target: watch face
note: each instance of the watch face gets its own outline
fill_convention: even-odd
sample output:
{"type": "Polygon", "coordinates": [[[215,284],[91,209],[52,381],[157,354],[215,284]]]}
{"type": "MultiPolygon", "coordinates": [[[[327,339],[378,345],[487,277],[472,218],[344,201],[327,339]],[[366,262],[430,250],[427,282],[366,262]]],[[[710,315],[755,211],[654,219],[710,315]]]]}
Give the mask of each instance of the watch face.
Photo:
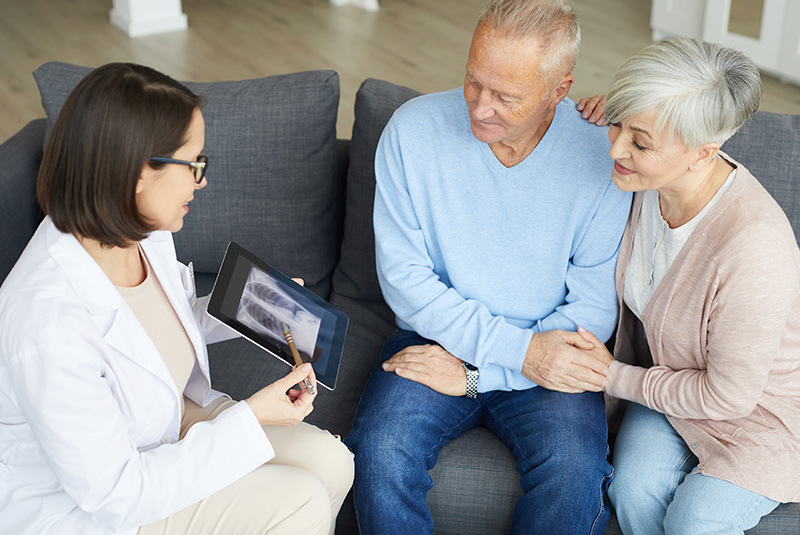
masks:
{"type": "Polygon", "coordinates": [[[463,366],[469,370],[474,371],[478,370],[478,368],[466,362],[463,362],[463,366]]]}

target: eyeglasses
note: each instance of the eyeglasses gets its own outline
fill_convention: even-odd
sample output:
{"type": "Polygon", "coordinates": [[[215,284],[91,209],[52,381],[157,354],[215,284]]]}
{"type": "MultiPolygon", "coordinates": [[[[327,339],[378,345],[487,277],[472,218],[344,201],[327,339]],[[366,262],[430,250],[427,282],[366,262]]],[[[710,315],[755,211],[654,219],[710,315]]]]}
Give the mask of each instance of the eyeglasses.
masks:
{"type": "Polygon", "coordinates": [[[199,155],[196,162],[192,162],[164,157],[151,157],[150,160],[152,161],[169,164],[175,164],[186,165],[192,168],[197,185],[201,183],[206,173],[208,161],[208,157],[204,155],[199,155]]]}

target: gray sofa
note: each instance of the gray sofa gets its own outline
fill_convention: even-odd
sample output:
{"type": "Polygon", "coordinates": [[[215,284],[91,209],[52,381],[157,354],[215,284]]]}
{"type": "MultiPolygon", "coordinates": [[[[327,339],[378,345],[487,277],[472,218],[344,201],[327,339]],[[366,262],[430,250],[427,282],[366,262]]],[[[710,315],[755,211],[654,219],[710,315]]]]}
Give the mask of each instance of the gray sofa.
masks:
{"type": "MultiPolygon", "coordinates": [[[[383,341],[394,330],[393,315],[382,299],[375,272],[371,216],[374,191],[373,156],[380,133],[394,110],[418,92],[372,78],[365,81],[357,94],[352,139],[337,141],[335,124],[339,97],[338,75],[332,71],[312,71],[237,82],[187,84],[206,97],[206,152],[209,157],[209,186],[197,195],[183,230],[175,236],[180,260],[194,262],[200,294],[208,292],[228,241],[236,241],[290,275],[304,278],[308,287],[350,315],[350,322],[337,390],[321,391],[308,421],[340,435],[347,434],[364,385],[378,357],[383,341]]],[[[438,534],[500,534],[508,531],[515,501],[521,493],[512,454],[495,436],[481,427],[468,432],[445,447],[433,472],[435,484],[428,496],[438,534]]],[[[47,118],[34,120],[0,146],[0,225],[4,245],[0,250],[0,282],[4,279],[41,218],[34,196],[34,184],[45,137],[68,93],[89,69],[60,63],[47,63],[34,72],[47,118]]],[[[783,206],[797,231],[800,225],[800,116],[759,113],[724,147],[758,176],[783,206]]],[[[241,399],[287,372],[287,368],[244,340],[234,340],[209,347],[214,387],[241,399]]],[[[748,534],[800,534],[800,504],[782,505],[748,534]]],[[[358,533],[352,501],[348,498],[337,522],[339,534],[358,533]]],[[[620,533],[613,518],[607,534],[620,533]]]]}

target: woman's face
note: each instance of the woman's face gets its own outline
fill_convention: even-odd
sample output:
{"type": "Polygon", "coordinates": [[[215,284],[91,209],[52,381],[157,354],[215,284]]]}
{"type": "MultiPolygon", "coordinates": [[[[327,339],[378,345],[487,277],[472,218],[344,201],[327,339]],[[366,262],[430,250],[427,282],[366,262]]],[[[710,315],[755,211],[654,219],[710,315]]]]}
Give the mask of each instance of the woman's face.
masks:
{"type": "Polygon", "coordinates": [[[661,134],[656,141],[656,131],[657,111],[653,109],[630,117],[609,127],[608,137],[612,145],[609,154],[614,160],[612,179],[616,186],[623,191],[659,190],[680,189],[691,167],[698,157],[698,151],[689,149],[676,137],[666,134],[661,134]]]}
{"type": "MultiPolygon", "coordinates": [[[[205,176],[200,184],[196,183],[194,171],[190,166],[178,164],[166,164],[160,169],[156,170],[146,163],[143,168],[136,190],[136,202],[141,215],[158,230],[167,230],[175,232],[182,228],[184,216],[189,212],[189,203],[193,200],[195,191],[204,187],[207,183],[205,176]]],[[[203,116],[199,109],[196,108],[187,133],[187,141],[171,157],[175,159],[196,162],[204,147],[204,136],[205,128],[203,116]]]]}

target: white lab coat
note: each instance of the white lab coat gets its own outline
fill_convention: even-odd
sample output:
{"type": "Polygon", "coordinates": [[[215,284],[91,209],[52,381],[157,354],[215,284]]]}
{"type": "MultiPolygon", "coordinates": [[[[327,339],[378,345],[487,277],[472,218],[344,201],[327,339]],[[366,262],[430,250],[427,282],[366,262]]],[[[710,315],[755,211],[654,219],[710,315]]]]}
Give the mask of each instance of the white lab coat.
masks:
{"type": "MultiPolygon", "coordinates": [[[[198,424],[179,442],[180,395],[156,347],[112,283],[72,235],[60,233],[46,217],[0,290],[0,534],[134,534],[138,527],[169,516],[227,486],[273,457],[274,451],[246,402],[239,402],[212,421],[198,424]]],[[[196,300],[188,268],[177,261],[170,232],[153,232],[141,245],[194,347],[198,360],[184,394],[203,406],[212,398],[204,333],[230,338],[230,331],[207,315],[201,300],[196,300]]]]}

